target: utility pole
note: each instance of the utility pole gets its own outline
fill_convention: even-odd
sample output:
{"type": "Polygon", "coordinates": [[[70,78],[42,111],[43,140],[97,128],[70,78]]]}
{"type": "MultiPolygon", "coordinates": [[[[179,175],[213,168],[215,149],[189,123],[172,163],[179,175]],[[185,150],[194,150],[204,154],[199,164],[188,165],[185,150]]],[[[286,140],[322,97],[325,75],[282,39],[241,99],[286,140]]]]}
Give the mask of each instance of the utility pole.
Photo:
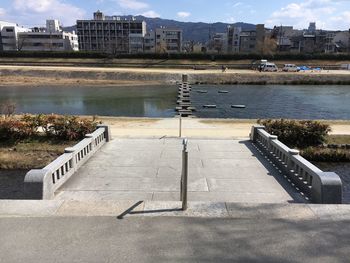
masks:
{"type": "Polygon", "coordinates": [[[282,45],[281,46],[282,42],[281,44],[282,40],[283,28],[282,24],[281,24],[279,36],[279,52],[281,52],[281,47],[282,45]]]}

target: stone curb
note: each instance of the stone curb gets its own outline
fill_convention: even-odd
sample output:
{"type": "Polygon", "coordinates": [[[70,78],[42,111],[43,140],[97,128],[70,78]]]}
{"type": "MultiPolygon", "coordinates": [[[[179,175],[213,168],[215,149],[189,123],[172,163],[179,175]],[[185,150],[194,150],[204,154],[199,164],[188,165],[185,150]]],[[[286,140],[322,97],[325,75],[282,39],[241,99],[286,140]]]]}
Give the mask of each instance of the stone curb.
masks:
{"type": "Polygon", "coordinates": [[[144,202],[120,201],[99,201],[93,202],[61,201],[57,200],[49,201],[32,201],[6,200],[0,202],[0,218],[17,217],[77,217],[114,216],[120,219],[135,217],[187,217],[210,218],[252,219],[279,219],[296,221],[303,220],[350,220],[350,205],[325,205],[303,204],[266,204],[244,203],[206,202],[189,202],[187,211],[181,211],[181,202],[160,202],[148,201],[144,202]]]}

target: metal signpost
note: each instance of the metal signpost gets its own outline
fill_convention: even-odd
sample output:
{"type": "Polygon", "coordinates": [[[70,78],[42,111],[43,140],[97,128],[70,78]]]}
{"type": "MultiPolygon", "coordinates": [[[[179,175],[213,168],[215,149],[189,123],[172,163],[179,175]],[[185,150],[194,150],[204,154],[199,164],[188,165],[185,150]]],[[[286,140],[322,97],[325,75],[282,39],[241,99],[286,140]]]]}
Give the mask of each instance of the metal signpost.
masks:
{"type": "Polygon", "coordinates": [[[187,210],[187,202],[188,182],[188,150],[187,148],[188,144],[188,140],[184,138],[183,143],[182,162],[182,168],[181,185],[181,189],[180,198],[182,202],[182,210],[185,211],[187,210]]]}

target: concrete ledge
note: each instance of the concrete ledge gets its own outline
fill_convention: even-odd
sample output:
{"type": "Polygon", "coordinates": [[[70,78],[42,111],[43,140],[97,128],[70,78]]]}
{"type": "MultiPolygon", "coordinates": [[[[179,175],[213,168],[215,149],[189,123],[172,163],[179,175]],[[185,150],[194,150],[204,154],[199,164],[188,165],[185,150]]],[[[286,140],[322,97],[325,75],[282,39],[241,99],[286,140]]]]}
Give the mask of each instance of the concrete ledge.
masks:
{"type": "Polygon", "coordinates": [[[4,200],[0,202],[0,217],[46,217],[55,216],[60,206],[65,202],[60,200],[40,200],[34,201],[30,200],[26,201],[16,200],[4,200]]]}
{"type": "Polygon", "coordinates": [[[147,202],[115,201],[81,202],[75,201],[13,201],[7,200],[5,201],[0,201],[0,218],[15,217],[99,217],[103,216],[108,217],[112,216],[120,219],[132,217],[183,217],[206,218],[256,219],[274,219],[295,221],[318,220],[330,220],[334,221],[345,220],[350,220],[350,205],[327,205],[305,204],[259,204],[237,203],[213,202],[189,202],[187,211],[181,211],[181,202],[161,202],[145,201],[147,202]]]}

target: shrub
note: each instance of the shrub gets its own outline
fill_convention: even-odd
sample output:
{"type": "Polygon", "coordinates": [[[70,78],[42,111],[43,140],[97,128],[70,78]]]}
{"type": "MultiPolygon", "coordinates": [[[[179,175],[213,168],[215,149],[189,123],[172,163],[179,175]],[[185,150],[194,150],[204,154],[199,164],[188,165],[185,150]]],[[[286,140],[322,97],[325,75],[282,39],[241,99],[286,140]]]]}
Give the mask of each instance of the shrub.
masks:
{"type": "Polygon", "coordinates": [[[280,120],[259,120],[258,123],[264,125],[268,133],[278,136],[280,141],[292,148],[296,147],[301,149],[306,148],[312,146],[317,146],[325,143],[328,134],[331,130],[329,125],[321,123],[317,121],[306,121],[286,120],[282,119],[280,120]]]}
{"type": "Polygon", "coordinates": [[[26,139],[27,138],[34,137],[37,133],[37,129],[30,124],[32,123],[30,123],[12,118],[8,118],[0,120],[0,139],[1,141],[14,140],[26,139]]]}
{"type": "Polygon", "coordinates": [[[44,136],[50,138],[65,140],[76,140],[83,139],[85,135],[92,132],[96,129],[97,123],[93,120],[84,119],[73,116],[47,115],[23,115],[20,119],[8,118],[0,120],[0,141],[15,140],[28,139],[32,139],[38,136],[44,136]]]}
{"type": "Polygon", "coordinates": [[[305,158],[310,161],[317,162],[349,162],[350,160],[350,154],[349,150],[341,149],[317,148],[319,147],[310,147],[301,151],[301,155],[305,158]]]}

